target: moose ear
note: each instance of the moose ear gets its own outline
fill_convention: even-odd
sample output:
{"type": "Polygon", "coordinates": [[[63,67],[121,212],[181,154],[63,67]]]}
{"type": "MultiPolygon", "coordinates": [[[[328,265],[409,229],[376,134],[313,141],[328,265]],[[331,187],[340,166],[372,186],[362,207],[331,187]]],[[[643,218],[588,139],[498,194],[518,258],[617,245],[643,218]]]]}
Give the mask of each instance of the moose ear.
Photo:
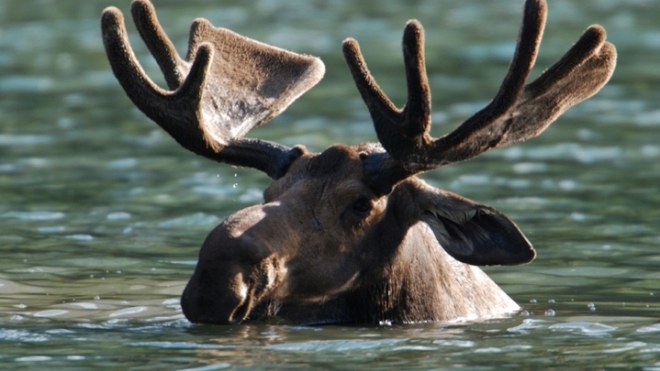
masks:
{"type": "Polygon", "coordinates": [[[513,221],[497,210],[487,205],[479,204],[453,193],[435,188],[425,204],[422,220],[429,225],[441,246],[453,257],[459,261],[467,264],[483,266],[490,265],[515,265],[527,263],[533,260],[537,254],[530,243],[513,221]]]}

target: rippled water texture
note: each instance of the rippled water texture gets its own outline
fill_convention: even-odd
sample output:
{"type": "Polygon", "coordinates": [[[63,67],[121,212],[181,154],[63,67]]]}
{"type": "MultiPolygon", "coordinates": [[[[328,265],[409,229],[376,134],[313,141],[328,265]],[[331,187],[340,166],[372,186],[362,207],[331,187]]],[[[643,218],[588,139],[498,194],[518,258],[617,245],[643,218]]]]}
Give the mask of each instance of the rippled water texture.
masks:
{"type": "MultiPolygon", "coordinates": [[[[525,310],[512,318],[470,324],[361,327],[293,327],[272,322],[230,327],[193,326],[182,317],[178,298],[193,268],[204,236],[221,220],[238,209],[260,201],[267,177],[250,169],[232,169],[188,153],[133,107],[112,75],[102,48],[98,20],[104,6],[117,5],[127,12],[129,1],[0,0],[0,369],[127,369],[144,370],[301,369],[419,370],[436,369],[582,369],[625,368],[660,370],[660,83],[660,3],[648,0],[550,1],[549,19],[534,75],[556,61],[590,23],[602,23],[619,51],[619,65],[611,82],[598,96],[572,109],[538,139],[425,175],[434,184],[496,207],[514,219],[536,247],[539,257],[530,265],[486,270],[525,310]]],[[[383,88],[401,105],[405,92],[400,47],[401,31],[406,19],[417,18],[426,26],[428,69],[433,91],[434,135],[445,133],[489,101],[501,82],[514,46],[523,1],[333,1],[194,1],[154,0],[162,22],[180,50],[186,50],[188,24],[199,15],[245,35],[291,50],[320,56],[328,67],[325,79],[270,124],[250,134],[289,145],[303,143],[316,152],[338,141],[350,144],[376,140],[371,123],[341,57],[340,44],[348,36],[358,37],[370,67],[383,88]]],[[[158,69],[131,26],[130,32],[139,58],[151,76],[158,76],[158,69]]]]}

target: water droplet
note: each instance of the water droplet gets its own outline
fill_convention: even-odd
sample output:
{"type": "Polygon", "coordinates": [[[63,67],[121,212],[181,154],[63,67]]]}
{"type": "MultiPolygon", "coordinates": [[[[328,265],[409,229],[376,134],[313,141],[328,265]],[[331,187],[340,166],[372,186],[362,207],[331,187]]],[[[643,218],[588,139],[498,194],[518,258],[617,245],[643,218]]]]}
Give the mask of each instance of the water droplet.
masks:
{"type": "Polygon", "coordinates": [[[595,311],[596,309],[596,307],[594,303],[588,303],[587,306],[591,311],[595,311]]]}
{"type": "Polygon", "coordinates": [[[555,303],[555,300],[554,299],[550,299],[549,298],[548,303],[555,303]]]}
{"type": "Polygon", "coordinates": [[[522,310],[524,311],[520,312],[520,315],[523,316],[527,317],[530,316],[530,312],[526,310],[522,310]]]}
{"type": "Polygon", "coordinates": [[[555,316],[556,313],[555,312],[553,309],[547,309],[545,312],[545,316],[555,316]]]}
{"type": "Polygon", "coordinates": [[[94,297],[94,300],[100,300],[100,295],[99,297],[98,295],[94,297]]]}
{"type": "Polygon", "coordinates": [[[530,303],[537,303],[537,300],[536,299],[532,299],[531,298],[530,303]]]}
{"type": "Polygon", "coordinates": [[[235,188],[237,188],[238,184],[239,183],[234,183],[232,187],[235,188]]]}

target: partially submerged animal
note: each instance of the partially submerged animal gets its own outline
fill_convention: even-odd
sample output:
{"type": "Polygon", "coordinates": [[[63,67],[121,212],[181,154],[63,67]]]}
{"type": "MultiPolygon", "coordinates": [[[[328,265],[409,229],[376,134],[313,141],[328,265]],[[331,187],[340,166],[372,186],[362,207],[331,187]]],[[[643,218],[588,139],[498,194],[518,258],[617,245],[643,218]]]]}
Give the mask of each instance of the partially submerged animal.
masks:
{"type": "Polygon", "coordinates": [[[200,250],[198,264],[181,298],[182,311],[191,322],[225,324],[273,316],[304,324],[452,321],[504,316],[520,309],[478,266],[523,264],[535,259],[535,250],[515,224],[500,211],[427,184],[416,174],[472,158],[486,151],[516,143],[537,136],[567,109],[599,91],[609,79],[616,65],[616,51],[600,26],[590,26],[566,54],[535,81],[525,86],[536,57],[545,22],[547,7],[544,0],[526,0],[522,25],[513,59],[501,87],[493,101],[446,136],[430,138],[431,104],[423,51],[424,35],[420,22],[410,20],[404,29],[403,48],[408,97],[402,110],[394,106],[370,75],[356,41],[348,38],[343,44],[344,57],[371,115],[379,141],[352,146],[336,144],[319,153],[310,153],[302,146],[289,147],[259,139],[243,138],[250,129],[271,120],[324,76],[324,66],[319,59],[286,51],[239,35],[198,18],[192,24],[188,54],[182,60],[157,21],[154,8],[148,0],[134,0],[131,10],[137,29],[162,70],[170,90],[159,88],[143,71],[130,46],[120,10],[112,7],[105,10],[101,21],[104,43],[113,72],[134,104],[172,136],[182,146],[199,155],[235,166],[251,167],[265,172],[274,180],[264,193],[264,203],[240,210],[226,219],[209,234],[200,250]]]}

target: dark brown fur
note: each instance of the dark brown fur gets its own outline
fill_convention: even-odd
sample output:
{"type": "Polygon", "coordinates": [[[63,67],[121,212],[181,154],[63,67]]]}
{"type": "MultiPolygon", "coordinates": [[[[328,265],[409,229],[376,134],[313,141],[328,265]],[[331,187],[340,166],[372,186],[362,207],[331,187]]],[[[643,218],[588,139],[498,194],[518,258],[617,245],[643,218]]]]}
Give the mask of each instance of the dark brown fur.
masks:
{"type": "MultiPolygon", "coordinates": [[[[450,218],[466,211],[493,210],[446,191],[433,188],[414,176],[400,183],[389,196],[378,196],[368,185],[360,153],[353,148],[335,145],[319,155],[305,155],[293,163],[288,173],[274,182],[265,192],[265,203],[241,211],[231,216],[210,234],[200,252],[198,265],[182,297],[183,312],[194,322],[233,322],[274,314],[297,323],[354,323],[436,321],[491,317],[512,312],[519,308],[479,268],[458,262],[441,247],[428,221],[440,209],[450,218]],[[240,273],[248,295],[231,298],[233,305],[226,305],[214,292],[214,287],[226,287],[227,273],[235,274],[235,266],[244,267],[240,273]],[[354,211],[355,202],[368,202],[372,209],[365,214],[354,211]],[[219,306],[233,311],[219,316],[219,306]]],[[[519,261],[507,260],[503,264],[530,261],[535,254],[512,222],[494,210],[502,229],[514,232],[507,235],[497,236],[476,233],[467,237],[481,244],[478,249],[521,248],[519,261]],[[493,239],[500,239],[501,246],[493,245],[493,239]]],[[[443,222],[438,218],[437,227],[443,229],[443,222]]],[[[454,223],[460,223],[458,215],[454,223]]]]}

